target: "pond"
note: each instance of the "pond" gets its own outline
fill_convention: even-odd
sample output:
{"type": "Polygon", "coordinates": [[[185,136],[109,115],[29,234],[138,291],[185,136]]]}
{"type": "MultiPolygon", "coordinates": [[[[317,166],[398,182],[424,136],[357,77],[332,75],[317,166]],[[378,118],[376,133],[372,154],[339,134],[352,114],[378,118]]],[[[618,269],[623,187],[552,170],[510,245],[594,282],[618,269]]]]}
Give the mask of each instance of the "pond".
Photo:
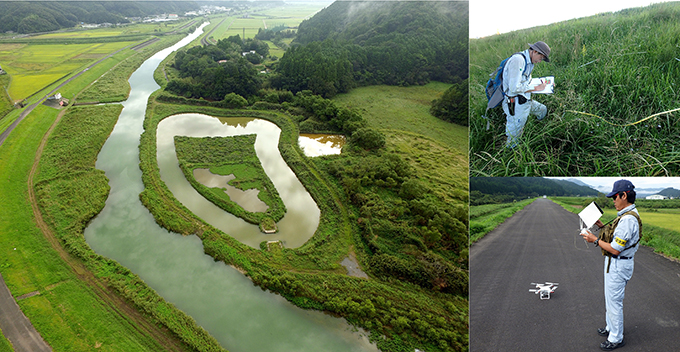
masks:
{"type": "Polygon", "coordinates": [[[280,128],[269,121],[249,118],[219,118],[201,114],[179,114],[165,118],[159,123],[157,131],[157,155],[161,178],[176,198],[195,214],[207,222],[243,243],[258,249],[261,242],[279,240],[288,248],[296,248],[304,244],[314,233],[319,224],[320,210],[312,198],[280,155],[278,148],[280,128]],[[174,143],[174,136],[178,135],[190,137],[220,137],[242,135],[256,133],[255,150],[264,170],[275,186],[287,209],[284,218],[277,223],[279,231],[274,234],[263,234],[257,225],[251,224],[221,209],[198,193],[186,179],[179,166],[174,143]]]}
{"type": "MultiPolygon", "coordinates": [[[[376,347],[343,320],[318,312],[299,309],[278,295],[260,289],[238,271],[204,254],[202,242],[197,236],[184,236],[170,232],[158,226],[153,217],[140,201],[138,196],[144,187],[139,166],[139,143],[148,96],[159,87],[153,79],[153,73],[158,64],[173,51],[187,44],[201,34],[204,24],[195,32],[172,47],[161,51],[146,61],[130,78],[131,92],[117,123],[98,156],[96,167],[106,172],[111,188],[105,207],[84,231],[86,240],[96,253],[115,260],[136,274],[165,299],[192,317],[231,352],[284,351],[314,352],[319,351],[377,351],[376,347]]],[[[189,132],[198,130],[203,123],[214,124],[214,119],[226,131],[252,128],[263,125],[257,140],[274,138],[275,129],[257,120],[248,122],[243,126],[223,125],[218,119],[203,116],[183,122],[189,132]],[[261,138],[260,133],[266,134],[267,138],[261,138]]],[[[281,174],[278,151],[271,150],[262,154],[263,164],[281,174]]],[[[273,180],[281,193],[288,193],[289,188],[297,188],[293,179],[273,180]]],[[[205,219],[218,222],[231,215],[222,211],[219,213],[198,215],[205,219]]],[[[238,225],[226,229],[230,235],[248,237],[240,234],[241,227],[250,232],[250,227],[238,225]]],[[[313,231],[316,214],[305,216],[307,231],[313,231]]],[[[296,243],[292,236],[285,241],[296,243]]]]}

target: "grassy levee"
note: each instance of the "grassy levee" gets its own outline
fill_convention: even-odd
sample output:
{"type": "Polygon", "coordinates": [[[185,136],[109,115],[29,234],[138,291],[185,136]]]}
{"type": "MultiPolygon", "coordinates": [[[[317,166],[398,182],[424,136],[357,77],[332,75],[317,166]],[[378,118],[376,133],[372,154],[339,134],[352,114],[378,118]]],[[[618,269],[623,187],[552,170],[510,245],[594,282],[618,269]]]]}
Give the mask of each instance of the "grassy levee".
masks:
{"type": "MultiPolygon", "coordinates": [[[[66,250],[72,255],[82,260],[87,268],[100,280],[119,294],[157,324],[161,324],[166,327],[189,346],[186,350],[215,351],[222,350],[218,343],[191,318],[164,300],[144,283],[139,277],[114,261],[96,254],[85,241],[83,232],[89,221],[103,209],[109,190],[108,180],[103,171],[95,169],[95,164],[98,153],[115,124],[122,108],[121,104],[108,106],[80,107],[71,108],[51,135],[41,158],[39,169],[34,180],[36,193],[43,216],[66,250]]],[[[135,344],[148,345],[148,351],[167,347],[155,345],[154,341],[143,334],[137,333],[135,344]]],[[[139,348],[132,346],[120,346],[121,350],[130,350],[139,348]]],[[[45,315],[45,319],[50,320],[52,315],[45,315]]],[[[134,326],[136,322],[132,320],[129,324],[134,326]]]]}
{"type": "MultiPolygon", "coordinates": [[[[642,237],[640,243],[650,247],[656,252],[680,261],[680,231],[677,219],[678,215],[674,213],[660,213],[654,210],[647,209],[638,205],[638,210],[643,224],[642,229],[642,237]]],[[[562,197],[555,197],[550,199],[567,210],[576,213],[580,212],[582,208],[574,205],[579,204],[578,199],[562,199],[562,197]]],[[[616,217],[616,209],[604,209],[604,214],[601,221],[606,222],[616,217]]],[[[580,198],[581,203],[586,202],[586,198],[580,198]]],[[[592,202],[592,199],[587,200],[592,202]]]]}
{"type": "Polygon", "coordinates": [[[13,109],[13,103],[7,93],[7,88],[11,79],[10,75],[6,74],[4,75],[0,75],[0,89],[3,89],[0,93],[0,121],[13,109]]]}
{"type": "Polygon", "coordinates": [[[139,332],[131,322],[121,318],[117,310],[96,296],[91,289],[62,259],[36,224],[27,195],[28,191],[28,176],[41,140],[57,117],[58,110],[40,106],[36,109],[30,119],[26,119],[14,131],[0,148],[0,199],[4,211],[0,213],[0,269],[10,290],[15,297],[37,291],[39,295],[20,300],[18,304],[48,344],[56,351],[91,351],[100,343],[109,348],[134,351],[157,351],[162,347],[139,332]]]}
{"type": "Polygon", "coordinates": [[[619,174],[646,176],[676,175],[680,173],[680,156],[677,139],[680,129],[680,112],[664,113],[680,107],[680,66],[677,61],[680,32],[680,2],[670,2],[604,14],[483,38],[470,40],[470,154],[471,176],[539,176],[562,175],[605,176],[619,174]],[[550,62],[536,65],[532,77],[554,75],[556,82],[555,94],[531,96],[548,107],[548,116],[541,122],[530,116],[518,147],[511,150],[505,148],[505,117],[500,107],[489,111],[490,129],[486,130],[487,120],[483,119],[487,102],[484,90],[487,81],[502,60],[538,40],[543,40],[551,46],[550,62]]]}
{"type": "MultiPolygon", "coordinates": [[[[97,152],[107,137],[120,112],[121,105],[70,108],[51,139],[33,188],[29,189],[28,184],[40,142],[56,119],[60,111],[40,105],[16,128],[0,148],[0,200],[4,210],[0,215],[0,269],[14,297],[35,291],[40,294],[18,301],[22,310],[54,351],[91,351],[97,349],[124,351],[159,351],[222,350],[215,340],[194,323],[192,319],[165,302],[127,269],[94,253],[84,241],[82,230],[89,220],[103,207],[108,191],[108,183],[102,172],[94,169],[97,152]],[[32,189],[39,193],[38,203],[43,224],[34,215],[28,195],[32,189]]],[[[63,87],[63,92],[74,96],[116,63],[96,66],[63,87]]],[[[177,40],[177,36],[156,47],[148,47],[138,53],[130,51],[131,55],[146,57],[177,40]]],[[[126,67],[129,75],[135,67],[131,65],[126,67]]]]}
{"type": "Polygon", "coordinates": [[[91,102],[97,102],[102,103],[123,101],[127,99],[130,89],[128,80],[134,69],[138,67],[153,54],[162,49],[180,40],[184,35],[163,36],[159,41],[140,49],[137,56],[133,50],[128,50],[127,55],[119,57],[118,62],[108,70],[88,88],[78,95],[78,102],[84,103],[91,102]]]}
{"type": "Polygon", "coordinates": [[[534,201],[536,199],[530,199],[519,202],[513,203],[494,204],[475,206],[470,206],[470,243],[474,243],[482,238],[501,224],[508,218],[515,214],[516,212],[521,210],[526,206],[534,201]]]}
{"type": "Polygon", "coordinates": [[[140,145],[140,156],[145,188],[140,197],[160,225],[172,231],[184,234],[196,234],[202,239],[206,253],[243,271],[258,286],[278,293],[302,308],[323,310],[346,318],[352,323],[371,331],[371,336],[383,351],[401,351],[416,344],[430,351],[464,350],[467,345],[467,299],[430,291],[409,283],[395,281],[386,282],[375,279],[366,280],[345,275],[345,271],[338,263],[352,250],[353,236],[357,236],[356,219],[344,206],[340,187],[330,182],[302,152],[297,144],[298,130],[290,115],[278,112],[250,110],[230,110],[211,107],[161,103],[157,98],[159,93],[151,96],[140,145]],[[315,200],[321,211],[320,223],[313,237],[301,248],[270,251],[253,249],[212,227],[194,215],[175,199],[160,178],[156,156],[156,126],[164,118],[174,114],[187,112],[208,114],[215,116],[254,117],[265,119],[277,124],[282,130],[279,145],[279,149],[284,159],[315,200]]]}

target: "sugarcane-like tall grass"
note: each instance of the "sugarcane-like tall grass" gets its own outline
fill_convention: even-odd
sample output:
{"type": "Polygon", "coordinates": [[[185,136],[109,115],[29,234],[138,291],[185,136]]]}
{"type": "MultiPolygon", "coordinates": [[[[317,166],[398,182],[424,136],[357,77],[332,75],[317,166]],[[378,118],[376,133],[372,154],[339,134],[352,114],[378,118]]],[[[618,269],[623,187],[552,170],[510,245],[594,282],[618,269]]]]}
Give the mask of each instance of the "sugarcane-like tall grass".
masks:
{"type": "Polygon", "coordinates": [[[604,14],[478,39],[472,39],[470,45],[470,176],[559,176],[563,175],[598,176],[613,175],[659,176],[680,175],[680,1],[604,14]],[[487,103],[484,87],[489,77],[503,59],[537,41],[542,39],[551,46],[550,62],[536,65],[532,77],[551,75],[556,77],[555,94],[531,96],[548,107],[548,115],[542,122],[530,115],[518,148],[505,149],[505,117],[500,107],[489,111],[490,129],[483,117],[487,103]]]}

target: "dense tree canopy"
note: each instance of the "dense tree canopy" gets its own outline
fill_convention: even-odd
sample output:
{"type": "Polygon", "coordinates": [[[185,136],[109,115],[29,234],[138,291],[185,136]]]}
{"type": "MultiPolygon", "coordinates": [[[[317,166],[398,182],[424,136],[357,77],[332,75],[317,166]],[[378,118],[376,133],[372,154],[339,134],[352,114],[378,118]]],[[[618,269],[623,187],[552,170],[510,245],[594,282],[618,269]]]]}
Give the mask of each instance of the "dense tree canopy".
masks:
{"type": "Polygon", "coordinates": [[[87,23],[128,23],[127,17],[142,17],[150,15],[175,12],[180,13],[198,8],[199,4],[193,2],[171,1],[166,2],[124,1],[19,1],[0,1],[0,32],[11,31],[19,33],[31,33],[51,31],[72,27],[82,22],[87,23]]]}
{"type": "Polygon", "coordinates": [[[374,84],[405,85],[424,84],[432,80],[455,83],[465,80],[468,74],[468,2],[348,2],[338,1],[300,25],[297,36],[293,43],[302,47],[313,46],[313,49],[290,50],[282,57],[280,72],[283,77],[274,84],[294,91],[308,89],[329,96],[355,84],[363,85],[374,84]],[[329,66],[331,73],[324,72],[329,66]]]}
{"type": "Polygon", "coordinates": [[[171,80],[165,88],[169,91],[187,97],[203,98],[213,100],[222,100],[227,94],[234,93],[242,97],[249,97],[256,94],[262,85],[262,78],[258,76],[258,71],[253,65],[253,61],[247,56],[255,56],[258,60],[263,56],[268,54],[268,46],[261,41],[254,39],[248,39],[244,41],[237,35],[225,39],[219,40],[216,45],[196,46],[186,50],[179,51],[176,55],[173,65],[181,73],[181,79],[171,80]],[[243,54],[252,50],[255,53],[243,54]]]}
{"type": "Polygon", "coordinates": [[[468,94],[469,90],[467,79],[459,83],[452,85],[443,95],[440,99],[437,99],[432,102],[432,106],[430,110],[431,114],[443,120],[466,126],[468,125],[468,111],[469,103],[468,94]]]}

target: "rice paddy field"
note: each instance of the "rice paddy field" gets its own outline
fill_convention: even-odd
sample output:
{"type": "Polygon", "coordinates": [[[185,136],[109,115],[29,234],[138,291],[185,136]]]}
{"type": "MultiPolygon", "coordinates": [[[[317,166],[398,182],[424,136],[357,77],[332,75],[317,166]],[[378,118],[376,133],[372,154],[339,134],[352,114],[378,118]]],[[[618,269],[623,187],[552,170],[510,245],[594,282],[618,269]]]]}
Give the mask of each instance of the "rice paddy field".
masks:
{"type": "Polygon", "coordinates": [[[24,99],[77,70],[81,69],[110,53],[130,45],[135,42],[112,42],[110,43],[75,44],[62,45],[56,44],[0,44],[0,60],[3,68],[12,78],[7,91],[12,101],[16,102],[24,99]]]}
{"type": "MultiPolygon", "coordinates": [[[[680,260],[680,222],[678,222],[678,216],[680,213],[680,207],[676,208],[655,208],[657,205],[654,200],[640,200],[636,205],[643,224],[641,243],[654,249],[655,252],[680,260]]],[[[570,197],[551,197],[551,199],[569,211],[577,213],[583,208],[583,205],[589,203],[594,198],[570,197]]],[[[606,222],[616,217],[617,213],[615,209],[604,209],[604,214],[601,219],[606,222]]]]}
{"type": "MultiPolygon", "coordinates": [[[[223,39],[231,36],[238,35],[244,38],[252,38],[257,34],[259,29],[269,29],[283,25],[289,27],[297,27],[304,19],[308,18],[331,3],[297,3],[293,2],[275,8],[261,9],[254,8],[247,16],[229,17],[212,33],[212,38],[215,40],[223,39]]],[[[217,20],[212,19],[213,22],[217,20]]],[[[269,46],[273,49],[272,45],[269,46]]]]}
{"type": "Polygon", "coordinates": [[[606,176],[620,174],[632,176],[668,176],[680,174],[680,145],[677,137],[680,131],[680,2],[669,2],[588,17],[477,39],[470,39],[470,176],[606,176]],[[527,49],[527,43],[543,40],[551,46],[550,62],[539,63],[532,72],[532,77],[555,76],[555,94],[531,96],[548,107],[548,115],[542,122],[530,115],[518,147],[513,149],[505,148],[505,117],[500,107],[490,110],[484,120],[487,99],[484,92],[486,82],[502,60],[516,52],[527,49]]]}

